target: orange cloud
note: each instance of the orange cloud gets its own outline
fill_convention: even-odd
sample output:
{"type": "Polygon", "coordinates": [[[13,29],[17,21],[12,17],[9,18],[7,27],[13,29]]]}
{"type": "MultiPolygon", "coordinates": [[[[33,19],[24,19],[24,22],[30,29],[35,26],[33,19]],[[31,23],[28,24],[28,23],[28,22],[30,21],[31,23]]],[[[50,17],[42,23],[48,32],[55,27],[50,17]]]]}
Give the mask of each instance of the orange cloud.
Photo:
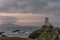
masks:
{"type": "Polygon", "coordinates": [[[18,20],[15,22],[43,22],[43,20],[18,20]]]}

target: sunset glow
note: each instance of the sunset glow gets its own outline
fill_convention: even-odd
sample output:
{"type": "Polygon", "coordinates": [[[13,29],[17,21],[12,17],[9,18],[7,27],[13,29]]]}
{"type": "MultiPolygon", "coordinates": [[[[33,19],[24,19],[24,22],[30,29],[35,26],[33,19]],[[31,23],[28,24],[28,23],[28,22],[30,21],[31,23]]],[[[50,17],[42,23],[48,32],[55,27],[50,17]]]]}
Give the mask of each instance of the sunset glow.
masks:
{"type": "Polygon", "coordinates": [[[43,20],[18,20],[15,22],[43,22],[43,20]]]}

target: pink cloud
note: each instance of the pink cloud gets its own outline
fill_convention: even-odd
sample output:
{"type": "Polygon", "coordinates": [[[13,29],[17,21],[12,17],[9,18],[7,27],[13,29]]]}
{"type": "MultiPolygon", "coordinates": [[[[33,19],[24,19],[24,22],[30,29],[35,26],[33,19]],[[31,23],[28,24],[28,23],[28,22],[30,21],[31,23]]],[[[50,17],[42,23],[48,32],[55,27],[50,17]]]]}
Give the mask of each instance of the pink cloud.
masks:
{"type": "Polygon", "coordinates": [[[18,20],[15,22],[43,22],[43,20],[18,20]]]}

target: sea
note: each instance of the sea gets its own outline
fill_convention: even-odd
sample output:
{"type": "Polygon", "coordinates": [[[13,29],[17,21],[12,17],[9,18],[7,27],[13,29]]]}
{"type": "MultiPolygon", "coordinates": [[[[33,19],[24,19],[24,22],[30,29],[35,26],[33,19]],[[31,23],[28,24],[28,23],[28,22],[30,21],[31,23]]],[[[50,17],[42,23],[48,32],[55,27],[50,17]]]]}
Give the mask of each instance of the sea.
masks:
{"type": "Polygon", "coordinates": [[[41,26],[25,26],[12,24],[2,24],[4,25],[0,25],[0,33],[2,33],[1,35],[0,36],[3,35],[7,36],[8,37],[17,37],[28,38],[29,35],[34,31],[41,28],[41,26]],[[16,31],[16,30],[20,30],[21,31],[16,31]],[[12,32],[15,31],[14,33],[12,32]],[[3,33],[1,32],[5,32],[3,33]]]}

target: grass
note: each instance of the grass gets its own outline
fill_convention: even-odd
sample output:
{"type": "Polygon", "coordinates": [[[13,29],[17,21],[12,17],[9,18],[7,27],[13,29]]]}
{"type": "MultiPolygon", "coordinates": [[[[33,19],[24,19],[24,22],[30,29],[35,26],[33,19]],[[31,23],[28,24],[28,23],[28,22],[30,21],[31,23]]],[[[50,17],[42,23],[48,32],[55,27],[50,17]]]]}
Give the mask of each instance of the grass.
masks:
{"type": "Polygon", "coordinates": [[[23,38],[15,37],[0,37],[0,40],[35,40],[33,39],[27,38],[23,38]]]}

